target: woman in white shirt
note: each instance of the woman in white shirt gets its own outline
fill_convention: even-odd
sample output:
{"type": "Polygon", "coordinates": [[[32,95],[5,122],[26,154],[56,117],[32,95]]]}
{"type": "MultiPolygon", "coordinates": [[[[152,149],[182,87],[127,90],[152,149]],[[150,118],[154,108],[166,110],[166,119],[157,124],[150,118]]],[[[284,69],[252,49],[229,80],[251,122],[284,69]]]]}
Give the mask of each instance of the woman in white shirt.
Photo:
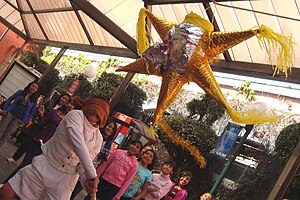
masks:
{"type": "Polygon", "coordinates": [[[42,199],[46,200],[55,199],[69,199],[80,174],[81,182],[83,182],[87,191],[90,195],[94,195],[98,184],[97,174],[92,162],[92,160],[100,150],[103,139],[100,133],[99,129],[105,125],[109,112],[109,105],[106,100],[98,98],[92,98],[85,101],[81,110],[73,110],[67,114],[57,128],[52,138],[45,144],[42,147],[43,154],[34,158],[32,164],[23,168],[0,189],[0,200],[10,199],[17,196],[23,199],[42,199]]]}

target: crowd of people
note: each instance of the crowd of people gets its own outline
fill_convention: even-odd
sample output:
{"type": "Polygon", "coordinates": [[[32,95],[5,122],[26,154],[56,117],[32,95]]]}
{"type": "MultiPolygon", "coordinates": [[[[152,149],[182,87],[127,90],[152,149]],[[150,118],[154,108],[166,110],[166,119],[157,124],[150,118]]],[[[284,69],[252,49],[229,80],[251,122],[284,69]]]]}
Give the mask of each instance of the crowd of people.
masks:
{"type": "MultiPolygon", "coordinates": [[[[0,200],[7,200],[16,197],[26,200],[42,199],[47,200],[55,199],[60,200],[74,199],[78,193],[85,189],[87,196],[83,199],[120,200],[185,200],[188,196],[187,187],[194,176],[188,171],[182,171],[174,183],[170,177],[176,170],[175,162],[169,160],[162,164],[160,173],[152,173],[153,165],[159,160],[155,151],[151,146],[144,146],[140,140],[133,140],[126,150],[119,149],[112,151],[112,144],[117,131],[117,124],[109,120],[110,110],[108,100],[103,97],[93,97],[85,99],[78,97],[72,97],[68,94],[62,94],[55,102],[38,100],[38,93],[39,83],[34,81],[30,83],[22,90],[18,91],[6,100],[1,107],[0,114],[2,118],[0,122],[0,151],[9,136],[15,132],[19,126],[24,126],[27,136],[11,158],[6,158],[7,162],[15,162],[25,154],[22,162],[6,179],[1,185],[0,194],[0,200]]],[[[208,192],[199,197],[203,200],[209,200],[213,198],[208,192]]]]}

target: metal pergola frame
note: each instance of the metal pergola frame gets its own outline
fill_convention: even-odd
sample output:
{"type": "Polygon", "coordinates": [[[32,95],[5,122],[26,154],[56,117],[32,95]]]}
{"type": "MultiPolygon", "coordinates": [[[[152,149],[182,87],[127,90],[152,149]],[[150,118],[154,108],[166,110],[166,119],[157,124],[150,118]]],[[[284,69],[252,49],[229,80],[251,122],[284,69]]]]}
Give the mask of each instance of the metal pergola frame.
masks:
{"type": "MultiPolygon", "coordinates": [[[[26,0],[30,8],[30,11],[22,11],[7,0],[3,0],[20,13],[23,23],[24,21],[22,14],[33,14],[45,38],[45,40],[30,38],[14,26],[1,17],[0,16],[0,21],[6,26],[28,42],[32,42],[38,44],[70,49],[106,54],[116,56],[120,56],[132,58],[138,58],[136,50],[136,41],[104,14],[86,0],[70,0],[72,7],[42,10],[33,10],[29,0],[26,0]],[[78,19],[90,44],[82,44],[54,41],[50,40],[36,15],[39,13],[64,12],[67,11],[74,11],[78,19]],[[77,11],[82,11],[109,33],[122,43],[128,49],[122,48],[99,46],[95,45],[83,22],[83,20],[77,11]]],[[[300,68],[293,68],[293,73],[289,75],[288,79],[283,75],[277,75],[272,78],[272,66],[267,64],[250,63],[234,61],[233,62],[228,50],[223,53],[225,60],[211,65],[213,71],[256,77],[294,83],[300,83],[300,68]]],[[[229,0],[152,0],[143,0],[146,8],[152,5],[170,4],[193,3],[202,3],[209,19],[214,26],[215,31],[220,31],[219,26],[214,16],[209,3],[212,2],[225,2],[229,0]]],[[[28,33],[25,25],[25,32],[28,33]]],[[[238,2],[242,0],[234,0],[238,2]]]]}

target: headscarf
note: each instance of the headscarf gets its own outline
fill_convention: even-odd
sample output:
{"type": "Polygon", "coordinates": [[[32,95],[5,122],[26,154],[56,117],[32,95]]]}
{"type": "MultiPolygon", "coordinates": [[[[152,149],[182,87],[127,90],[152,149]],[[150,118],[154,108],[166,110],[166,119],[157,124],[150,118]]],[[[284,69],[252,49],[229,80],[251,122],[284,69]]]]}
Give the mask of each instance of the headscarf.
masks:
{"type": "Polygon", "coordinates": [[[98,98],[92,98],[85,100],[82,104],[82,110],[85,114],[87,116],[96,114],[99,118],[100,120],[99,127],[102,128],[104,127],[107,119],[109,115],[110,110],[108,102],[102,99],[98,98]]]}

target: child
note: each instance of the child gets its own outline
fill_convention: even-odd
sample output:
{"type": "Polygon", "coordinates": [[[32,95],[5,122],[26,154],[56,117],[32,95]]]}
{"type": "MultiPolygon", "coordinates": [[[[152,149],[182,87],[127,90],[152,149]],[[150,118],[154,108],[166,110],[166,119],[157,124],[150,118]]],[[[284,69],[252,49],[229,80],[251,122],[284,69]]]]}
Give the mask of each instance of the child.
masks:
{"type": "MultiPolygon", "coordinates": [[[[136,156],[140,153],[142,147],[142,143],[138,140],[134,140],[129,146],[128,150],[123,150],[119,149],[111,154],[108,158],[107,162],[106,162],[99,168],[97,170],[98,177],[100,178],[99,182],[97,195],[97,199],[106,200],[115,200],[120,199],[126,189],[132,180],[138,169],[138,165],[136,160],[136,156]]],[[[85,200],[91,199],[88,195],[85,200]]]]}
{"type": "Polygon", "coordinates": [[[211,194],[210,193],[207,193],[203,194],[200,198],[200,200],[212,200],[213,198],[211,194]]]}
{"type": "Polygon", "coordinates": [[[175,170],[175,163],[172,161],[167,161],[163,164],[162,169],[160,174],[155,174],[157,173],[152,174],[152,181],[143,199],[146,200],[159,200],[167,194],[172,186],[172,181],[170,180],[170,176],[175,170]]]}
{"type": "Polygon", "coordinates": [[[138,200],[142,198],[145,194],[149,185],[152,180],[152,177],[151,172],[148,168],[150,164],[153,164],[156,160],[156,155],[153,149],[152,148],[144,150],[145,148],[141,151],[143,152],[140,158],[140,161],[138,166],[138,170],[135,176],[127,189],[121,198],[121,200],[138,200]],[[138,194],[138,191],[141,187],[141,190],[138,194]]]}
{"type": "Polygon", "coordinates": [[[190,183],[192,176],[191,172],[187,171],[183,171],[180,175],[180,176],[176,184],[173,184],[173,185],[168,193],[164,198],[164,200],[185,200],[188,195],[187,191],[186,190],[186,186],[190,183]]]}

